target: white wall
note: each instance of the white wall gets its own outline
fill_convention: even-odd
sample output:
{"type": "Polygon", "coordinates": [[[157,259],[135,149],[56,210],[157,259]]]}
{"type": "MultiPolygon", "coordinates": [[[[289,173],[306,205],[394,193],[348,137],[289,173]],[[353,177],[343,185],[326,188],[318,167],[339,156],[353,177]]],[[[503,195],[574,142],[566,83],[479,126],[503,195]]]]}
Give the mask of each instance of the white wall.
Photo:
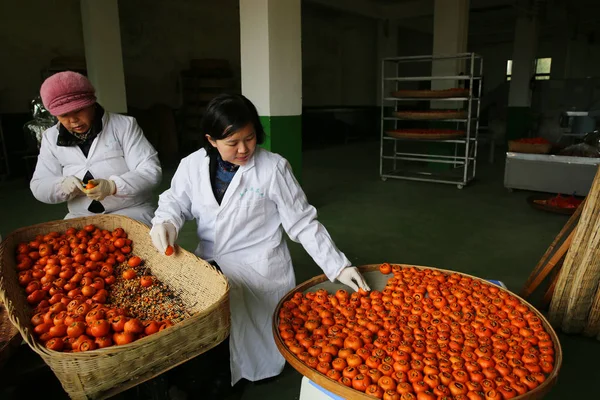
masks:
{"type": "MultiPolygon", "coordinates": [[[[588,34],[595,30],[596,37],[600,37],[600,31],[598,27],[596,14],[584,7],[577,11],[585,24],[571,21],[562,7],[549,7],[547,18],[541,24],[541,34],[536,57],[553,57],[551,75],[552,79],[580,78],[588,76],[600,76],[600,43],[588,43],[588,34]],[[579,35],[573,35],[573,29],[580,31],[579,35]]],[[[506,8],[472,11],[469,22],[468,50],[482,54],[484,61],[484,93],[489,97],[484,99],[484,104],[495,100],[495,96],[507,95],[507,87],[505,77],[506,61],[513,58],[513,43],[516,12],[509,4],[506,8]]],[[[399,40],[399,55],[414,55],[430,53],[431,46],[427,44],[431,37],[433,16],[400,21],[401,25],[399,40]]]]}
{"type": "Polygon", "coordinates": [[[28,112],[31,99],[39,93],[39,88],[42,82],[41,73],[42,68],[47,67],[51,59],[58,56],[83,56],[84,51],[79,2],[71,0],[37,0],[28,2],[12,1],[0,1],[0,113],[28,112]]]}
{"type": "Polygon", "coordinates": [[[192,0],[158,1],[128,0],[119,2],[120,9],[122,41],[128,100],[129,105],[140,108],[146,108],[159,101],[176,108],[180,103],[177,84],[180,71],[189,67],[189,60],[193,58],[221,58],[229,60],[236,77],[240,77],[240,40],[238,0],[219,0],[218,5],[213,0],[192,0]]]}
{"type": "Polygon", "coordinates": [[[565,71],[566,77],[573,78],[597,77],[600,76],[600,43],[596,42],[589,42],[587,37],[579,36],[575,39],[569,40],[565,45],[566,60],[565,61],[565,71]]]}
{"type": "Polygon", "coordinates": [[[376,104],[376,70],[378,66],[377,57],[377,25],[375,20],[329,9],[304,2],[302,8],[303,91],[303,106],[331,106],[372,105],[376,104]]]}
{"type": "MultiPolygon", "coordinates": [[[[240,41],[238,0],[220,0],[217,5],[211,0],[146,1],[140,0],[119,1],[123,57],[128,105],[135,108],[147,108],[156,103],[162,103],[172,107],[180,106],[178,80],[180,71],[188,68],[190,58],[223,58],[229,60],[240,85],[240,41]]],[[[303,33],[303,106],[335,105],[374,105],[376,100],[377,28],[375,20],[347,13],[334,11],[303,2],[302,23],[303,33]]],[[[51,59],[58,56],[84,57],[84,50],[79,0],[29,0],[26,4],[16,1],[3,1],[0,5],[0,67],[0,113],[29,112],[29,101],[38,93],[41,82],[41,70],[49,66],[51,59]],[[23,14],[24,19],[14,17],[23,14]]]]}
{"type": "MultiPolygon", "coordinates": [[[[210,0],[145,1],[140,0],[119,1],[123,57],[126,81],[128,105],[138,108],[146,108],[158,102],[174,107],[179,105],[178,83],[179,71],[188,68],[190,58],[224,58],[230,61],[236,76],[240,76],[239,25],[238,0],[220,0],[218,7],[210,0]]],[[[48,66],[52,58],[59,56],[75,56],[84,57],[84,50],[79,0],[30,0],[26,3],[15,1],[3,1],[0,5],[0,75],[0,113],[27,112],[30,100],[38,93],[41,82],[40,71],[48,66]]]]}
{"type": "MultiPolygon", "coordinates": [[[[424,32],[408,28],[400,27],[398,30],[398,56],[410,56],[429,55],[433,53],[433,36],[431,32],[424,32]]],[[[398,64],[398,76],[427,76],[431,75],[432,68],[431,63],[427,62],[419,63],[409,63],[402,63],[398,64]]],[[[430,82],[402,82],[402,88],[407,89],[420,89],[419,85],[430,85],[430,82]]],[[[431,28],[433,23],[432,19],[424,19],[423,22],[431,28]]]]}

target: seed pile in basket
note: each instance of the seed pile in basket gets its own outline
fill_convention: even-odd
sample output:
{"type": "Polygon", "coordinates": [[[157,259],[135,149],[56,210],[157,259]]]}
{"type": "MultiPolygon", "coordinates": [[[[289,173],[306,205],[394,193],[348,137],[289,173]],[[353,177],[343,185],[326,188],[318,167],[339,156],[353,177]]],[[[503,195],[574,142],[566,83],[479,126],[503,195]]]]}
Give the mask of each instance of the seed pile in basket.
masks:
{"type": "Polygon", "coordinates": [[[166,320],[176,323],[190,316],[186,311],[181,299],[173,293],[173,291],[164,284],[148,274],[147,270],[142,263],[139,268],[132,268],[128,265],[117,266],[117,276],[123,276],[123,274],[131,274],[135,273],[134,277],[130,279],[117,279],[115,283],[109,288],[109,296],[108,301],[111,306],[120,307],[127,309],[134,315],[143,320],[155,320],[159,321],[166,320]]]}
{"type": "Polygon", "coordinates": [[[439,399],[500,400],[513,398],[533,390],[543,383],[554,368],[554,346],[540,319],[530,308],[508,292],[496,286],[458,274],[448,274],[432,269],[403,268],[385,263],[379,267],[383,274],[393,274],[382,291],[360,292],[349,294],[342,289],[331,295],[323,289],[305,294],[297,293],[279,309],[279,334],[291,352],[309,367],[344,385],[380,399],[422,400],[439,399]]]}
{"type": "MultiPolygon", "coordinates": [[[[117,345],[127,344],[167,328],[189,316],[181,300],[151,274],[141,258],[132,253],[134,245],[122,228],[118,228],[111,232],[88,224],[82,229],[70,228],[64,233],[53,232],[39,236],[27,243],[17,245],[16,254],[19,284],[24,288],[28,303],[33,307],[32,325],[35,336],[50,350],[69,352],[80,352],[117,345]]],[[[171,255],[174,250],[170,246],[166,255],[171,255]]]]}

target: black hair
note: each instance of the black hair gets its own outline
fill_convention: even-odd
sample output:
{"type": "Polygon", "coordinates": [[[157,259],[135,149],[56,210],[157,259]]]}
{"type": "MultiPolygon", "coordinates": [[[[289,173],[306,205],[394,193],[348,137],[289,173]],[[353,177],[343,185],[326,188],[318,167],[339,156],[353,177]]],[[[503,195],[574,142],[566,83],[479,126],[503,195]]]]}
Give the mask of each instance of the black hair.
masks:
{"type": "MultiPolygon", "coordinates": [[[[251,101],[244,96],[239,94],[231,94],[225,93],[217,96],[210,101],[207,107],[201,123],[201,131],[203,135],[207,134],[214,140],[221,140],[230,136],[250,123],[254,126],[257,144],[263,144],[265,137],[265,133],[256,108],[251,101]]],[[[204,147],[208,153],[217,150],[205,139],[204,147]]]]}

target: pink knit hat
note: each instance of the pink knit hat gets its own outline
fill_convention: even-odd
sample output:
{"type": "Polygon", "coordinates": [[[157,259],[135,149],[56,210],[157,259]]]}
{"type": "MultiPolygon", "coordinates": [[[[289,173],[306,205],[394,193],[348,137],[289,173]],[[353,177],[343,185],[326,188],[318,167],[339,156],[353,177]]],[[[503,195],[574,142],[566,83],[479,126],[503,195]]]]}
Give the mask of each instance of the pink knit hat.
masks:
{"type": "Polygon", "coordinates": [[[78,73],[70,71],[65,71],[54,74],[45,80],[40,89],[40,94],[45,107],[53,116],[59,116],[70,112],[79,110],[94,104],[96,102],[95,89],[86,77],[78,73]]]}

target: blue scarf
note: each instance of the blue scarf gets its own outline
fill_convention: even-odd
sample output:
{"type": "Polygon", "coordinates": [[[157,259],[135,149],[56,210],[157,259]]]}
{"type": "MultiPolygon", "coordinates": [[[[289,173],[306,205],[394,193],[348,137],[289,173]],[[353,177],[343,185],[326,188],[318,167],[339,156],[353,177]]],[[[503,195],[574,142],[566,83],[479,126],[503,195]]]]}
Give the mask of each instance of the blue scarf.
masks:
{"type": "Polygon", "coordinates": [[[219,153],[216,158],[217,158],[217,162],[215,174],[215,178],[213,182],[213,190],[216,200],[220,205],[227,189],[235,174],[239,168],[239,166],[228,162],[223,160],[219,153]]]}

